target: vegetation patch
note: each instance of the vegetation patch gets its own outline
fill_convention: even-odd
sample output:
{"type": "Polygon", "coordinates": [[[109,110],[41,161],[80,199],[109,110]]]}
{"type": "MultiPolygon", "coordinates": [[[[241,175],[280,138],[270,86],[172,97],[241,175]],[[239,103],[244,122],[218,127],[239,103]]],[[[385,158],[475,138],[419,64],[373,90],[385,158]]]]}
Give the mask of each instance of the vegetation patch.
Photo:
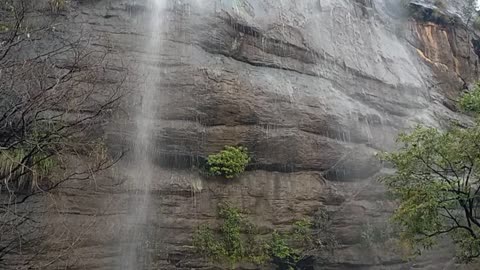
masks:
{"type": "Polygon", "coordinates": [[[48,3],[51,11],[55,13],[57,13],[66,10],[66,0],[49,0],[48,3]]]}
{"type": "Polygon", "coordinates": [[[225,149],[216,154],[209,155],[207,161],[207,166],[209,174],[216,176],[222,176],[228,179],[234,178],[244,172],[246,167],[251,159],[249,156],[247,148],[241,146],[237,147],[233,146],[226,146],[225,149]]]}
{"type": "MultiPolygon", "coordinates": [[[[3,194],[0,209],[2,233],[0,240],[0,269],[8,268],[8,259],[13,255],[23,268],[34,268],[38,267],[32,259],[44,253],[53,226],[44,224],[42,215],[46,211],[40,207],[27,207],[32,202],[41,201],[65,183],[73,181],[88,184],[95,180],[96,175],[110,168],[123,156],[124,151],[120,151],[114,156],[108,155],[105,148],[97,140],[102,140],[98,127],[113,117],[111,113],[117,109],[121,99],[127,94],[124,85],[127,71],[115,71],[108,69],[105,60],[112,51],[107,48],[91,48],[90,39],[81,33],[52,34],[52,29],[58,29],[69,26],[64,20],[52,20],[44,16],[48,13],[68,8],[69,0],[63,1],[52,0],[38,1],[31,0],[13,1],[0,1],[0,111],[0,190],[3,194]],[[118,78],[118,82],[105,81],[113,77],[118,78]],[[38,44],[52,44],[52,46],[38,46],[38,44]]],[[[51,264],[62,263],[64,255],[62,250],[57,257],[52,259],[51,264]]]]}
{"type": "Polygon", "coordinates": [[[215,262],[229,263],[231,266],[242,261],[260,263],[265,262],[265,245],[259,242],[255,237],[256,235],[255,228],[244,216],[239,209],[227,204],[219,204],[218,218],[222,222],[218,227],[214,228],[207,225],[202,225],[195,233],[193,239],[193,243],[198,253],[207,258],[215,262]]]}
{"type": "Polygon", "coordinates": [[[251,223],[239,209],[228,204],[220,204],[218,214],[220,222],[219,226],[214,226],[203,225],[198,228],[193,237],[193,244],[199,254],[215,263],[228,264],[230,268],[234,268],[237,263],[253,263],[259,265],[270,263],[276,265],[277,269],[302,269],[297,267],[300,261],[304,260],[307,256],[305,251],[318,248],[323,250],[324,246],[328,241],[316,237],[320,235],[317,230],[321,228],[315,226],[316,221],[302,220],[295,222],[292,226],[291,230],[282,232],[277,230],[267,234],[260,234],[259,230],[251,223]]]}
{"type": "Polygon", "coordinates": [[[0,151],[0,172],[8,183],[10,179],[18,179],[13,185],[9,185],[10,189],[20,192],[29,191],[26,189],[33,189],[34,187],[38,187],[42,180],[48,177],[56,165],[56,160],[51,155],[39,153],[33,156],[30,156],[26,149],[14,149],[12,150],[4,150],[0,151]]]}
{"type": "Polygon", "coordinates": [[[472,91],[466,93],[460,98],[459,105],[462,110],[466,112],[471,112],[475,113],[480,111],[480,84],[477,83],[472,91]]]}
{"type": "Polygon", "coordinates": [[[11,29],[11,25],[7,23],[3,22],[0,22],[0,34],[6,32],[7,32],[11,29]]]}
{"type": "MultiPolygon", "coordinates": [[[[431,248],[437,243],[439,239],[446,236],[450,237],[458,259],[464,262],[469,262],[480,257],[480,221],[478,213],[480,209],[480,151],[480,120],[477,118],[474,124],[465,128],[452,124],[448,130],[444,131],[429,127],[417,126],[413,132],[401,134],[398,139],[401,147],[396,151],[382,154],[381,158],[393,165],[396,170],[393,174],[380,178],[399,204],[392,218],[393,222],[399,226],[401,245],[411,251],[412,255],[420,254],[422,250],[431,248]]],[[[476,114],[480,113],[480,88],[478,84],[473,90],[461,97],[459,105],[464,111],[476,114]]]]}
{"type": "Polygon", "coordinates": [[[437,8],[441,10],[445,10],[446,9],[446,5],[445,0],[435,0],[434,4],[437,8]]]}

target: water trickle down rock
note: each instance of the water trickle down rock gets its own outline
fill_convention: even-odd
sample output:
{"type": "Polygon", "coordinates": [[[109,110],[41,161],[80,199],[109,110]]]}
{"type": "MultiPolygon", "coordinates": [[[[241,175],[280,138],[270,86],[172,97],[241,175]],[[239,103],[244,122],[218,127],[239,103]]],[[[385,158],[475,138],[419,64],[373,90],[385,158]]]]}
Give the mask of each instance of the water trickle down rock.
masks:
{"type": "MultiPolygon", "coordinates": [[[[383,227],[393,205],[384,198],[384,190],[375,179],[381,169],[373,154],[393,148],[396,135],[418,123],[441,127],[450,118],[460,118],[448,100],[458,94],[462,87],[478,77],[478,58],[465,30],[459,25],[444,24],[428,18],[408,17],[396,0],[309,0],[301,1],[251,0],[246,1],[173,1],[165,15],[168,19],[162,52],[151,56],[152,65],[163,78],[157,87],[162,96],[157,107],[162,118],[153,121],[157,167],[151,189],[152,209],[148,217],[150,269],[214,269],[191,254],[191,233],[200,223],[214,222],[217,203],[226,199],[250,211],[253,220],[266,229],[285,228],[295,220],[311,215],[321,207],[332,213],[334,228],[340,245],[333,256],[317,263],[324,269],[403,269],[414,266],[420,269],[457,269],[447,251],[441,248],[410,263],[404,262],[392,244],[366,247],[362,243],[362,233],[366,224],[383,227]],[[245,144],[253,154],[252,171],[233,181],[223,182],[203,179],[191,166],[227,145],[245,144]]],[[[117,235],[122,231],[121,221],[126,212],[128,201],[122,186],[108,187],[105,179],[101,189],[59,195],[67,201],[63,207],[78,207],[80,215],[67,220],[72,233],[82,231],[81,225],[91,220],[95,225],[84,234],[82,244],[72,249],[72,258],[65,258],[64,263],[90,269],[111,269],[121,250],[117,235]],[[88,216],[89,208],[98,209],[98,216],[88,216]]],[[[149,12],[136,0],[135,12],[123,1],[99,1],[77,4],[72,21],[94,35],[106,35],[119,55],[116,65],[126,65],[135,71],[137,59],[144,58],[143,43],[142,12],[149,12]]],[[[131,123],[123,118],[106,128],[112,150],[124,147],[133,137],[131,123]]],[[[409,7],[419,10],[433,9],[431,5],[417,1],[409,7]]],[[[141,74],[132,74],[132,87],[142,83],[141,74]]],[[[117,182],[125,176],[121,167],[112,174],[117,182]]]]}

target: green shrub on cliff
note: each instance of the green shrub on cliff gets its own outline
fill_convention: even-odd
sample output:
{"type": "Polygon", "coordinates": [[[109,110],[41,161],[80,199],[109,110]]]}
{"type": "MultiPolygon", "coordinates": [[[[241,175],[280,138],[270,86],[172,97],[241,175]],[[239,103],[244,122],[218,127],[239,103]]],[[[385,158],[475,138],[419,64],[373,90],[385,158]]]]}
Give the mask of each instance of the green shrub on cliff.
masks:
{"type": "Polygon", "coordinates": [[[310,257],[305,255],[306,250],[316,250],[319,255],[326,250],[324,243],[327,243],[324,238],[322,233],[327,233],[329,230],[323,230],[319,220],[310,221],[306,219],[295,222],[290,230],[284,231],[274,230],[269,234],[262,233],[253,225],[239,209],[228,204],[220,204],[218,213],[219,225],[214,227],[205,224],[200,226],[193,236],[193,244],[198,254],[216,263],[224,264],[227,263],[230,268],[234,268],[237,263],[251,263],[259,265],[271,263],[277,266],[277,269],[298,269],[296,265],[310,257]]]}
{"type": "Polygon", "coordinates": [[[472,112],[476,113],[480,112],[480,84],[476,84],[475,88],[471,91],[469,92],[464,94],[461,98],[459,102],[459,106],[465,111],[468,112],[472,112]]]}
{"type": "Polygon", "coordinates": [[[242,261],[260,263],[264,262],[266,258],[265,255],[264,245],[255,238],[254,226],[246,219],[239,209],[228,204],[219,204],[218,218],[221,220],[221,225],[215,229],[205,225],[200,226],[193,236],[193,244],[199,254],[215,262],[227,263],[233,266],[234,264],[242,261]]]}
{"type": "Polygon", "coordinates": [[[48,3],[50,7],[50,10],[55,13],[62,11],[64,11],[66,8],[66,0],[49,0],[48,3]]]}
{"type": "Polygon", "coordinates": [[[225,149],[216,154],[209,155],[207,160],[208,172],[212,175],[218,176],[222,176],[228,179],[233,178],[244,172],[246,167],[251,159],[248,153],[247,148],[243,147],[226,146],[225,149]]]}

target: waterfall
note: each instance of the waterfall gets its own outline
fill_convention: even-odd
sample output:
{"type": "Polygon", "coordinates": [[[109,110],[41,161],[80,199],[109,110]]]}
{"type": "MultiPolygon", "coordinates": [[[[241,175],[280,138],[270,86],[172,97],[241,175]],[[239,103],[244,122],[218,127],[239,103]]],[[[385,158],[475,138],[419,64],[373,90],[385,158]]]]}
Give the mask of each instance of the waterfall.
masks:
{"type": "Polygon", "coordinates": [[[148,217],[151,206],[151,202],[150,191],[153,177],[158,177],[154,172],[154,165],[153,158],[157,147],[154,142],[155,126],[155,122],[158,117],[159,84],[161,79],[161,75],[155,64],[160,60],[160,56],[162,44],[163,16],[167,0],[147,0],[149,18],[147,20],[146,35],[148,39],[145,43],[144,49],[146,57],[142,61],[142,67],[140,69],[145,77],[144,84],[138,90],[141,95],[141,104],[136,111],[135,118],[136,132],[134,137],[132,167],[129,178],[133,199],[128,207],[130,209],[125,222],[128,227],[128,231],[126,235],[122,236],[125,242],[125,246],[122,251],[119,268],[131,270],[145,269],[150,263],[147,250],[150,249],[148,241],[148,217]]]}

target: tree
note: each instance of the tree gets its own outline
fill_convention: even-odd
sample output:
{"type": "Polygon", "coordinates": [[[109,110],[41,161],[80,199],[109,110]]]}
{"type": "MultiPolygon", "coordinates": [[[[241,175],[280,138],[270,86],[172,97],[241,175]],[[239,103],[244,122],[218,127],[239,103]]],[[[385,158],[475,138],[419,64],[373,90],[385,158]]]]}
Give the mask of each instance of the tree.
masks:
{"type": "Polygon", "coordinates": [[[122,156],[111,157],[107,153],[100,133],[96,131],[107,119],[124,95],[123,84],[125,76],[124,71],[113,74],[108,67],[108,49],[95,49],[90,45],[91,39],[80,32],[75,34],[66,27],[58,13],[65,8],[64,1],[47,2],[24,0],[0,0],[0,229],[0,268],[5,269],[11,267],[18,269],[20,262],[23,268],[28,268],[33,258],[42,252],[42,241],[48,234],[44,224],[35,218],[38,210],[23,206],[36,197],[55,191],[65,182],[91,180],[94,175],[108,168],[122,156]],[[15,265],[9,265],[8,255],[20,257],[15,265]],[[114,84],[105,81],[112,76],[116,76],[114,84]],[[49,4],[55,4],[55,9],[49,8],[49,4]],[[82,166],[77,166],[76,162],[81,162],[82,166]]]}
{"type": "MultiPolygon", "coordinates": [[[[480,121],[476,120],[473,125],[465,128],[453,124],[449,130],[443,132],[434,128],[418,126],[412,133],[400,135],[398,139],[402,146],[399,150],[381,155],[382,159],[391,163],[396,170],[393,174],[385,176],[381,179],[398,201],[399,205],[392,218],[400,227],[401,240],[418,254],[422,249],[432,247],[440,238],[447,236],[452,239],[456,249],[458,258],[466,262],[480,256],[480,127],[480,121]]],[[[477,85],[473,91],[464,95],[459,102],[460,106],[467,112],[479,112],[480,104],[480,86],[477,85]]]]}

